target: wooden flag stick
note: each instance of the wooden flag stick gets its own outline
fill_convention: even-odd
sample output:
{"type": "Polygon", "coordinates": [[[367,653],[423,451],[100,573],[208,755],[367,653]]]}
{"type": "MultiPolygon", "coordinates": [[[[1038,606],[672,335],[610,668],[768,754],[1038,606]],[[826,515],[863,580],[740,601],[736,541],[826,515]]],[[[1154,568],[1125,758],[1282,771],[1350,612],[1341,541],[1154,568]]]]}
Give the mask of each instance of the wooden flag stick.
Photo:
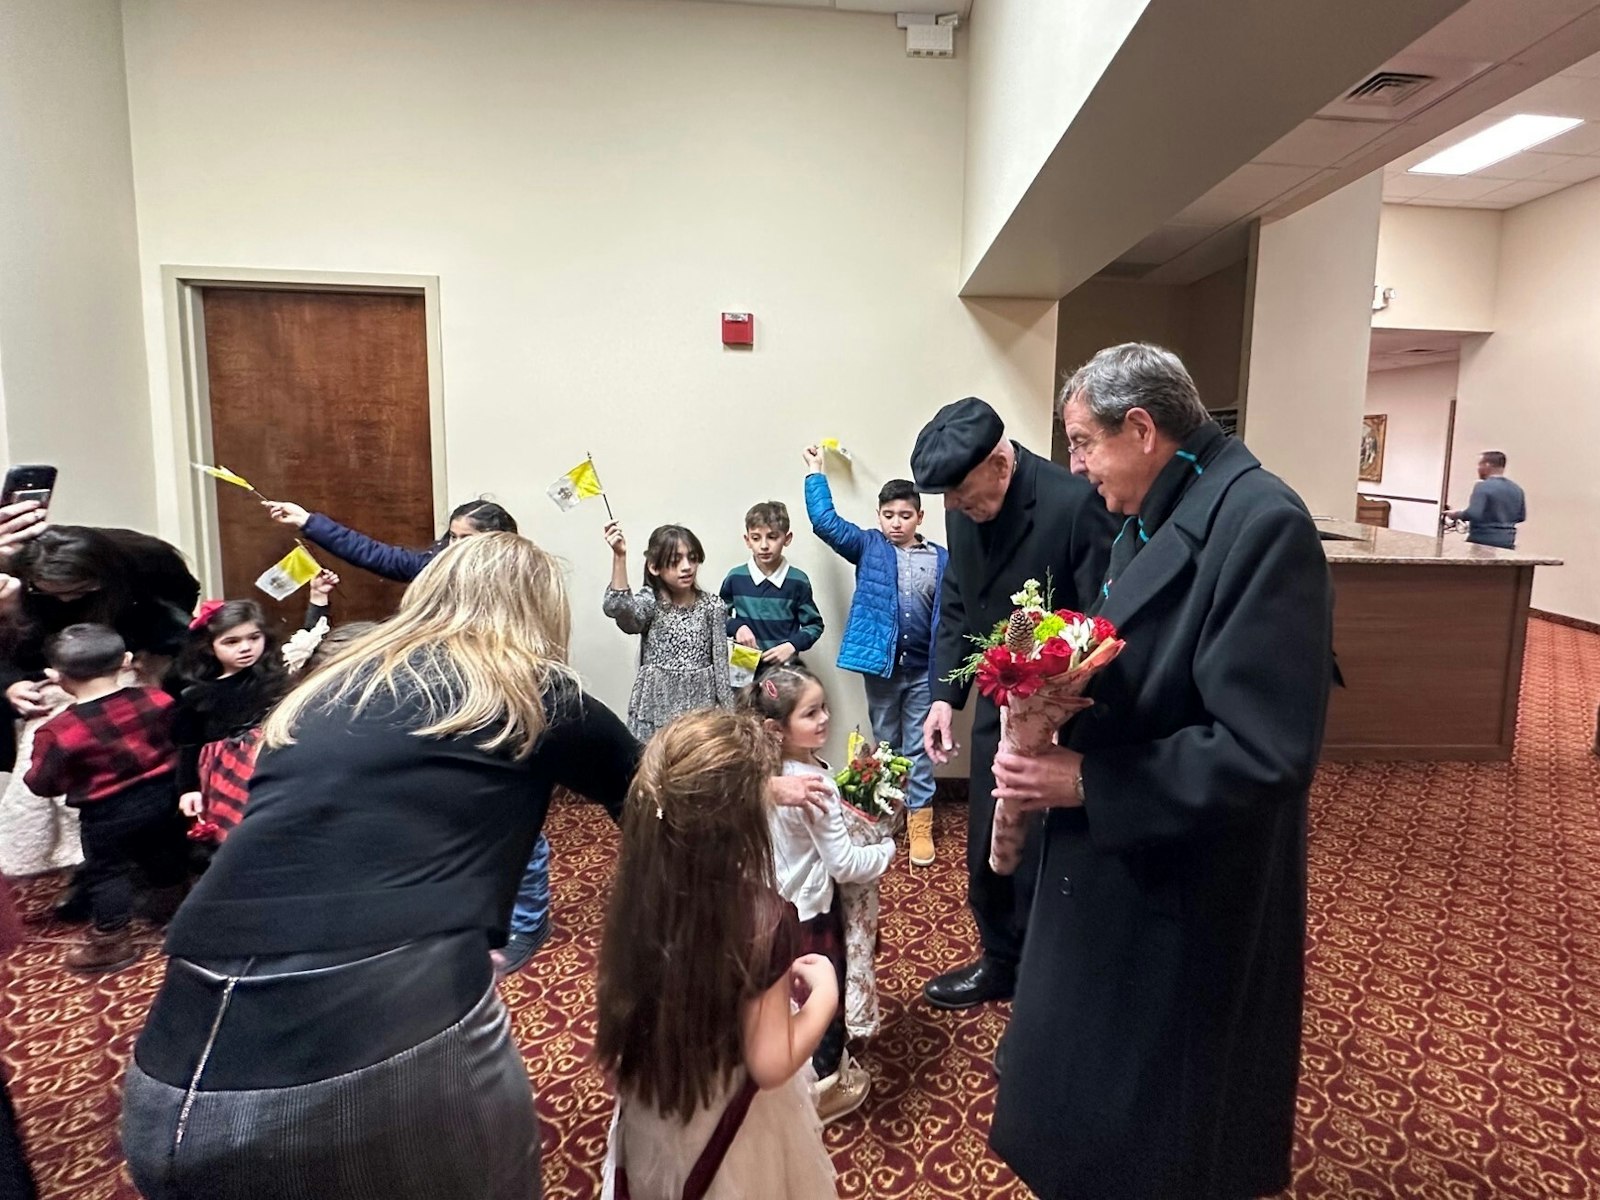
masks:
{"type": "MultiPolygon", "coordinates": [[[[600,494],[608,515],[608,520],[615,522],[614,514],[609,503],[609,499],[602,484],[600,494]]],[[[586,459],[595,475],[596,480],[598,481],[598,473],[595,469],[592,453],[586,451],[586,459]]]]}

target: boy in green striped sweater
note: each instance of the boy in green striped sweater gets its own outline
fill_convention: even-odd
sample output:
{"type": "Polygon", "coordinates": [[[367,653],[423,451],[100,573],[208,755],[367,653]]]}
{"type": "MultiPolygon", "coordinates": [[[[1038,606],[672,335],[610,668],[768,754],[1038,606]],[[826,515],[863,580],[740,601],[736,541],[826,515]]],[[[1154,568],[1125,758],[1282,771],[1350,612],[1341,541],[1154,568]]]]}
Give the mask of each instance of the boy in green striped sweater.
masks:
{"type": "Polygon", "coordinates": [[[792,540],[788,509],[781,501],[769,501],[755,504],[746,515],[745,543],[752,553],[749,562],[729,571],[719,591],[729,610],[728,633],[737,643],[762,650],[765,663],[786,663],[814,645],[825,628],[806,574],[786,561],[783,553],[792,540]]]}

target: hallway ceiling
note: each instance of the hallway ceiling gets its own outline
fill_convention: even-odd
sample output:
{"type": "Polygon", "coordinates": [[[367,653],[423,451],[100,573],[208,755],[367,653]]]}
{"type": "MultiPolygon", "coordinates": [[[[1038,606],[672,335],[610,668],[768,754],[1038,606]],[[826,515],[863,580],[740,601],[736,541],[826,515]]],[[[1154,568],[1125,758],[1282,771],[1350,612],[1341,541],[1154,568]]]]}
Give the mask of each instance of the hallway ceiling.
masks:
{"type": "Polygon", "coordinates": [[[1597,53],[1423,145],[1385,168],[1384,202],[1433,206],[1506,209],[1600,176],[1600,57],[1597,53]],[[1429,155],[1517,113],[1578,117],[1586,124],[1505,160],[1465,176],[1409,175],[1406,171],[1429,155]]]}
{"type": "MultiPolygon", "coordinates": [[[[1105,268],[1101,276],[1170,284],[1190,283],[1246,256],[1252,222],[1284,217],[1376,170],[1419,162],[1460,129],[1470,132],[1521,108],[1523,93],[1550,86],[1549,102],[1584,95],[1586,110],[1552,115],[1600,116],[1600,4],[1595,0],[1472,0],[1390,60],[1373,67],[1442,75],[1441,85],[1418,97],[1423,106],[1396,119],[1352,119],[1342,95],[1183,209],[1105,268]]],[[[1531,160],[1526,166],[1557,173],[1548,177],[1501,179],[1490,189],[1472,183],[1433,194],[1475,194],[1481,201],[1506,187],[1500,207],[1522,202],[1538,187],[1550,192],[1577,180],[1556,176],[1599,167],[1600,134],[1588,123],[1539,148],[1557,161],[1531,160]]],[[[1439,184],[1462,182],[1433,178],[1439,184]]]]}

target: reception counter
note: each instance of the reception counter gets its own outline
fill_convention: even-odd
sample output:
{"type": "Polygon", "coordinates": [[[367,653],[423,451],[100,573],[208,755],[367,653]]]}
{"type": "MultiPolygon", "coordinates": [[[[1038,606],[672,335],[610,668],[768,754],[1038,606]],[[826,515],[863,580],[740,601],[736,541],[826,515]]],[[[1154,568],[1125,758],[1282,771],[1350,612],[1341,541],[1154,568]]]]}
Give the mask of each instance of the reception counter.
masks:
{"type": "Polygon", "coordinates": [[[1335,588],[1334,647],[1346,687],[1336,688],[1331,701],[1324,751],[1327,760],[1503,760],[1512,756],[1526,631],[1534,569],[1560,561],[1466,543],[1458,536],[1438,538],[1320,518],[1317,522],[1335,588]]]}

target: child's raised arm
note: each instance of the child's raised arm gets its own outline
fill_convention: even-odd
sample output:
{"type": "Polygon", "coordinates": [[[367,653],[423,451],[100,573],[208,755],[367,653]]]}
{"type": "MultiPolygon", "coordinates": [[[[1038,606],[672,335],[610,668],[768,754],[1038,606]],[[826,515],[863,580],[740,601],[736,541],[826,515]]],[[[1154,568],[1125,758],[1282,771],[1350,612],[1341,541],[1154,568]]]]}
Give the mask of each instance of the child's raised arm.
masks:
{"type": "Polygon", "coordinates": [[[743,1016],[743,1039],[745,1064],[753,1082],[763,1090],[781,1087],[810,1061],[839,1005],[838,987],[833,965],[823,955],[807,954],[796,960],[788,973],[765,992],[745,1004],[743,1016]],[[791,998],[795,976],[805,983],[810,993],[798,1011],[791,1014],[791,998]]]}
{"type": "Polygon", "coordinates": [[[805,482],[805,496],[807,512],[815,535],[842,557],[852,563],[859,563],[866,547],[867,535],[863,529],[838,515],[834,507],[830,486],[823,470],[820,448],[810,446],[805,452],[808,473],[805,482]]]}
{"type": "Polygon", "coordinates": [[[653,603],[631,594],[627,573],[627,550],[625,537],[618,522],[612,521],[605,526],[604,537],[612,552],[612,572],[609,588],[603,602],[602,613],[614,621],[624,633],[637,635],[643,633],[650,625],[654,609],[653,603]]]}

